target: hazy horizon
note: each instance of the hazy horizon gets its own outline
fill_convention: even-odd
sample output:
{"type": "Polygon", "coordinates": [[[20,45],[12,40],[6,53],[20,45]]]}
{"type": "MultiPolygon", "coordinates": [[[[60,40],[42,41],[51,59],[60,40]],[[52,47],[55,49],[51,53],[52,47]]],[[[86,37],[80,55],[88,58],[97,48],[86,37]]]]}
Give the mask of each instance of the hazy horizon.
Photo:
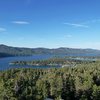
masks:
{"type": "Polygon", "coordinates": [[[96,49],[100,50],[100,38],[99,40],[100,34],[100,27],[99,29],[100,23],[100,12],[99,14],[100,8],[100,1],[98,0],[48,0],[7,0],[1,0],[0,3],[0,14],[1,12],[0,21],[0,44],[9,45],[7,46],[21,47],[36,48],[40,47],[47,48],[57,48],[61,47],[74,48],[80,48],[85,49],[87,48],[96,49]]]}
{"type": "Polygon", "coordinates": [[[38,48],[51,49],[55,49],[64,48],[77,49],[91,49],[96,50],[100,50],[100,49],[90,48],[84,48],[72,47],[66,47],[68,46],[64,47],[56,47],[52,48],[48,47],[33,47],[21,46],[15,46],[3,44],[0,44],[1,45],[2,45],[6,46],[11,47],[24,48],[34,49],[38,48]]]}

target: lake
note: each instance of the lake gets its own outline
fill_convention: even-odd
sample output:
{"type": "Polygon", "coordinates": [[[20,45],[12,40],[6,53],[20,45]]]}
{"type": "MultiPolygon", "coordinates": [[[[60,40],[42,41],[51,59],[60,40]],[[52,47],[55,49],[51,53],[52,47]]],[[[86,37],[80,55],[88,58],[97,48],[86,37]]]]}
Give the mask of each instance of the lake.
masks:
{"type": "MultiPolygon", "coordinates": [[[[0,58],[0,70],[7,70],[13,68],[54,68],[54,67],[58,68],[62,66],[37,66],[23,65],[14,65],[8,64],[15,61],[28,61],[37,60],[48,59],[54,57],[64,57],[69,55],[52,55],[48,54],[50,55],[44,54],[46,55],[42,54],[44,55],[40,55],[28,56],[22,56],[10,57],[0,58]]],[[[80,60],[92,60],[90,61],[94,60],[96,59],[90,59],[86,58],[88,59],[84,58],[86,59],[82,58],[75,58],[73,59],[80,60]]],[[[80,55],[80,57],[82,56],[84,55],[80,55]]],[[[74,56],[76,56],[75,54],[74,56]]]]}
{"type": "MultiPolygon", "coordinates": [[[[33,56],[24,56],[12,57],[0,58],[0,70],[7,70],[13,68],[51,68],[51,66],[36,66],[22,65],[11,65],[8,63],[15,61],[26,61],[39,60],[46,59],[54,57],[54,55],[35,55],[33,56]]],[[[54,67],[58,67],[57,68],[61,66],[52,66],[52,68],[54,67]]]]}

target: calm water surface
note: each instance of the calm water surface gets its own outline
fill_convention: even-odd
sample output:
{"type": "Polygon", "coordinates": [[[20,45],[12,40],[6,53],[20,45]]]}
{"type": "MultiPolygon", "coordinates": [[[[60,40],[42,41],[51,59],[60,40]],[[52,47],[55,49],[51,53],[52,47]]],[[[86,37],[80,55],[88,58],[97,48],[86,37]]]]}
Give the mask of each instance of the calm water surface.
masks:
{"type": "MultiPolygon", "coordinates": [[[[0,70],[5,70],[13,68],[51,68],[51,66],[36,66],[22,65],[11,65],[8,63],[15,61],[21,61],[19,60],[24,61],[38,60],[46,59],[54,57],[54,55],[35,55],[33,56],[26,56],[20,57],[22,56],[16,57],[12,57],[0,58],[0,70]]],[[[61,66],[54,66],[58,68],[59,67],[61,66]]],[[[52,67],[54,67],[53,65],[52,67]]]]}
{"type": "MultiPolygon", "coordinates": [[[[0,58],[0,70],[7,70],[12,68],[51,68],[51,66],[29,66],[29,65],[11,65],[9,63],[14,61],[32,61],[32,60],[42,60],[42,59],[48,59],[56,56],[56,57],[59,57],[60,56],[60,57],[68,56],[68,55],[34,55],[34,56],[18,56],[18,57],[6,57],[6,58],[0,58]]],[[[91,55],[79,55],[79,56],[91,56],[91,55]]],[[[56,67],[57,68],[61,66],[52,66],[52,67],[56,67]]],[[[80,60],[84,58],[77,58],[79,60],[80,59],[80,60]]],[[[85,59],[85,60],[91,60],[91,59],[85,59]]],[[[75,57],[76,55],[74,55],[75,57]]],[[[70,55],[71,56],[71,55],[70,55]]],[[[73,56],[73,55],[72,56],[73,56]]],[[[92,59],[93,60],[93,59],[92,59]]]]}

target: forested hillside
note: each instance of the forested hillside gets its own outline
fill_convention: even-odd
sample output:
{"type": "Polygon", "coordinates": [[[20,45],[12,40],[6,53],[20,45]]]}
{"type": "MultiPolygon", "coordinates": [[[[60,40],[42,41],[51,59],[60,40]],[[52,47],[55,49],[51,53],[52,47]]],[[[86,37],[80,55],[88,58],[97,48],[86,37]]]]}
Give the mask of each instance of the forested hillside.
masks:
{"type": "Polygon", "coordinates": [[[58,48],[54,49],[42,48],[25,48],[13,47],[4,45],[0,45],[0,57],[9,56],[24,56],[38,54],[49,54],[58,55],[62,55],[60,54],[71,56],[69,55],[74,56],[100,56],[100,50],[90,49],[81,49],[67,48],[58,48]]]}
{"type": "Polygon", "coordinates": [[[99,61],[95,61],[97,62],[78,64],[76,67],[72,68],[67,67],[65,68],[61,68],[55,69],[57,68],[51,69],[13,69],[1,72],[0,73],[0,100],[45,100],[45,98],[50,97],[48,98],[53,98],[53,100],[60,100],[61,98],[65,100],[100,100],[100,63],[99,61]]]}

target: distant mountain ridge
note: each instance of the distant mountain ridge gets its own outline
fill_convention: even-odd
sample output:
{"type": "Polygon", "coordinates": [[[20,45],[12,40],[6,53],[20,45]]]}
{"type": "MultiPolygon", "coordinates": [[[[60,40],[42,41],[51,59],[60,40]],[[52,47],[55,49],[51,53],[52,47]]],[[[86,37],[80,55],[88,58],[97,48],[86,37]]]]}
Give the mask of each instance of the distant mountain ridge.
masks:
{"type": "Polygon", "coordinates": [[[79,56],[82,55],[86,55],[89,56],[87,55],[93,56],[91,55],[96,56],[100,56],[100,50],[92,49],[81,49],[69,48],[65,48],[63,47],[54,49],[42,48],[25,48],[15,47],[3,45],[1,43],[0,48],[0,57],[13,56],[25,56],[37,54],[52,54],[57,55],[61,54],[74,56],[73,55],[79,56]]]}

